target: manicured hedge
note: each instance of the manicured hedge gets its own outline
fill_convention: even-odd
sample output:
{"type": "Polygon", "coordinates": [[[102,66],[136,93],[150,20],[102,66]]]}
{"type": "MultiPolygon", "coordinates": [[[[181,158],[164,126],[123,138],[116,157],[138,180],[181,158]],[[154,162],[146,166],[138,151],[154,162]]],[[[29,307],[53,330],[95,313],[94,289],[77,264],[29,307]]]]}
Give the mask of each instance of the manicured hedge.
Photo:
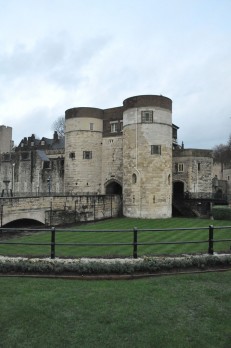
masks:
{"type": "Polygon", "coordinates": [[[153,273],[167,271],[180,271],[190,269],[207,269],[213,267],[224,267],[231,266],[231,255],[197,255],[199,256],[169,257],[163,257],[159,258],[153,257],[146,257],[134,260],[135,259],[112,259],[108,260],[98,259],[89,260],[83,259],[65,260],[57,259],[53,260],[49,259],[4,258],[0,257],[0,273],[10,273],[41,274],[63,274],[86,275],[113,274],[126,274],[149,273],[153,273]]]}
{"type": "Polygon", "coordinates": [[[231,207],[227,206],[214,206],[212,209],[211,213],[215,220],[231,220],[231,207]]]}

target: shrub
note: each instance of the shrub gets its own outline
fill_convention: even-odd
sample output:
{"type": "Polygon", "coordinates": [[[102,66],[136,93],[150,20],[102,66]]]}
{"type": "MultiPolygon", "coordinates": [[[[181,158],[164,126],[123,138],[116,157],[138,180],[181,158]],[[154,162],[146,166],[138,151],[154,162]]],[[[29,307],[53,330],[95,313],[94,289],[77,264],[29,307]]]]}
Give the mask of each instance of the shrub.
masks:
{"type": "Polygon", "coordinates": [[[227,206],[214,206],[211,211],[213,217],[217,220],[231,220],[231,207],[227,206]]]}
{"type": "Polygon", "coordinates": [[[168,257],[164,258],[146,257],[140,259],[132,260],[133,259],[115,260],[85,260],[80,259],[70,260],[63,260],[57,259],[53,260],[49,259],[40,259],[0,258],[0,273],[13,273],[54,274],[64,274],[87,275],[112,274],[126,274],[149,273],[153,273],[173,270],[178,271],[189,269],[204,269],[212,267],[222,267],[231,265],[231,255],[201,255],[197,256],[189,256],[172,258],[168,257]]]}

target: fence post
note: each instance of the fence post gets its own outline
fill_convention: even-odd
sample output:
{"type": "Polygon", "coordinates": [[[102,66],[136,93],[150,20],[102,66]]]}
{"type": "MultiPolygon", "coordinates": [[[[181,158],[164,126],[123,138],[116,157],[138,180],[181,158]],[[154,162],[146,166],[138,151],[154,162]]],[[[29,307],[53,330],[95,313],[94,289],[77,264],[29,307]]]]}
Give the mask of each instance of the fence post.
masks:
{"type": "Polygon", "coordinates": [[[214,227],[215,226],[211,225],[209,227],[209,241],[208,239],[209,245],[208,250],[208,254],[213,255],[213,239],[214,231],[214,227]]]}
{"type": "Polygon", "coordinates": [[[113,216],[113,212],[112,199],[112,194],[111,196],[111,218],[113,217],[112,214],[113,216]]]}
{"type": "Polygon", "coordinates": [[[50,227],[52,224],[52,216],[53,212],[52,205],[52,199],[50,202],[50,227]]]}
{"type": "Polygon", "coordinates": [[[0,221],[1,226],[0,227],[2,227],[3,217],[3,204],[1,204],[1,214],[0,212],[1,216],[1,223],[0,221]]]}
{"type": "Polygon", "coordinates": [[[133,232],[133,258],[137,259],[135,258],[139,257],[137,255],[137,240],[138,232],[137,234],[138,230],[137,227],[134,227],[133,232]]]}
{"type": "Polygon", "coordinates": [[[55,259],[55,227],[52,227],[51,230],[51,259],[55,259]]]}

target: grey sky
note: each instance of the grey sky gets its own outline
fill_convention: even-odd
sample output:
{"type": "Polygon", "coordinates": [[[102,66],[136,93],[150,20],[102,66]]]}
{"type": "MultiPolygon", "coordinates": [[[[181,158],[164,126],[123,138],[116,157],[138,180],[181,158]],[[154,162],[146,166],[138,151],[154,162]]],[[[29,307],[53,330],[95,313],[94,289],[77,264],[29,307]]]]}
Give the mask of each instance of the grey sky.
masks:
{"type": "Polygon", "coordinates": [[[69,108],[83,106],[106,108],[122,105],[123,100],[134,95],[147,94],[161,94],[173,99],[173,122],[180,127],[178,135],[179,142],[184,141],[185,147],[210,148],[218,144],[227,142],[231,128],[231,0],[67,0],[0,0],[0,124],[13,127],[13,138],[16,144],[25,136],[30,136],[33,132],[39,137],[52,137],[52,123],[69,108]]]}

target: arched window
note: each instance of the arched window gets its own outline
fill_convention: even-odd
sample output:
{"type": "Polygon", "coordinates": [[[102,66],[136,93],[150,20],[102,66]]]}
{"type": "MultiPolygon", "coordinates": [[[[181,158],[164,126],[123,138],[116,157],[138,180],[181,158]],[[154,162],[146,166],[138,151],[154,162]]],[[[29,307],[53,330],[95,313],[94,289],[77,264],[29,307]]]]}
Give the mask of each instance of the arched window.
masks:
{"type": "Polygon", "coordinates": [[[137,177],[135,173],[133,173],[132,176],[132,183],[135,184],[136,184],[137,180],[137,177]]]}

